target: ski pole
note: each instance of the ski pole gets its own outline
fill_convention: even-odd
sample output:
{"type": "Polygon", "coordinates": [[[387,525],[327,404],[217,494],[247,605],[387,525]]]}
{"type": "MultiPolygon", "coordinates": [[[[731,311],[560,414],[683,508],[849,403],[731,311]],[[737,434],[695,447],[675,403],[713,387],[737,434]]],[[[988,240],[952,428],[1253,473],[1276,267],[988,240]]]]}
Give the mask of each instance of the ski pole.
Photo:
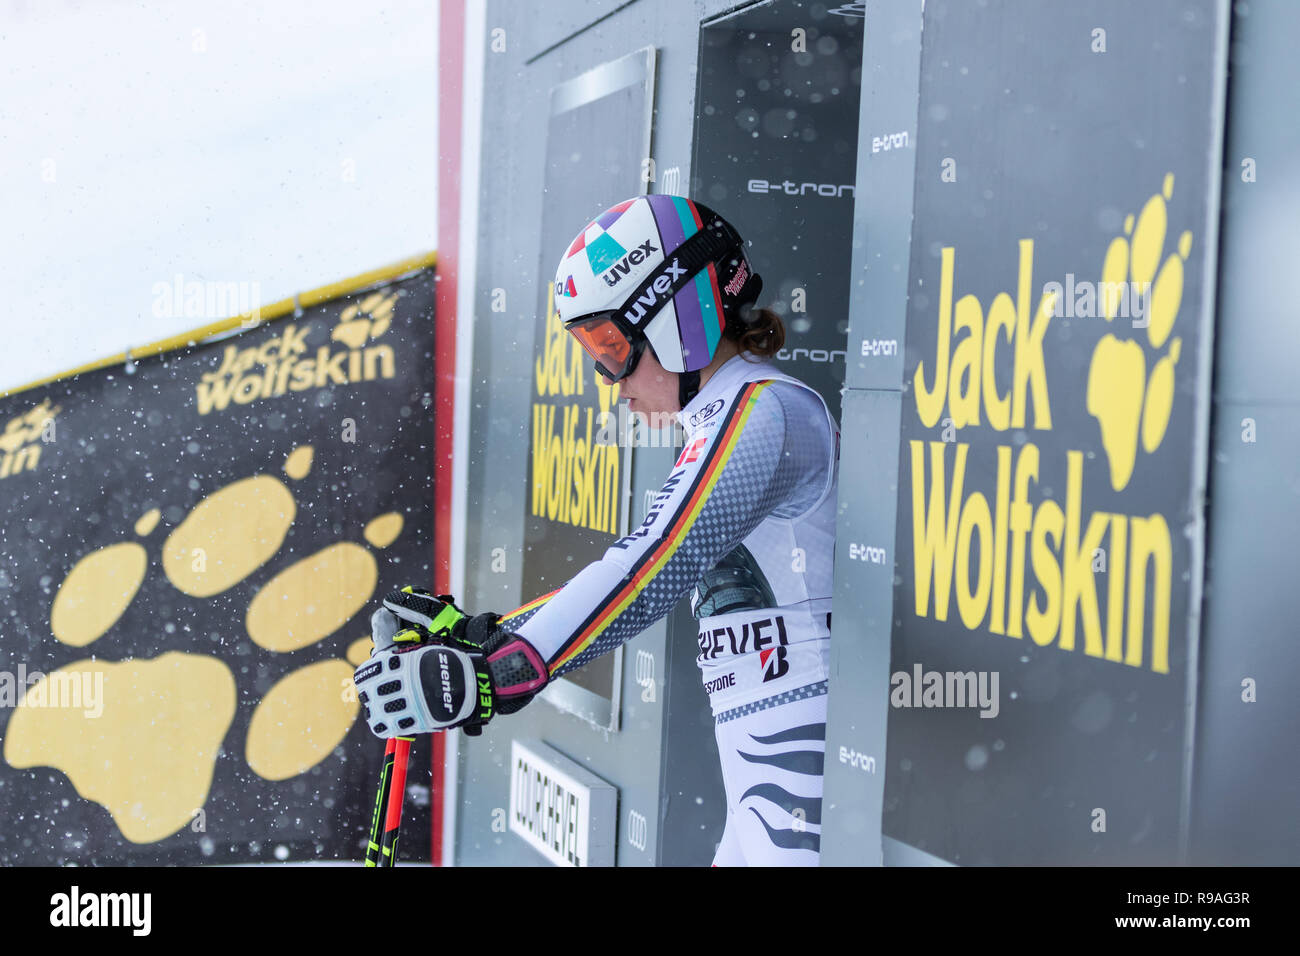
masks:
{"type": "MultiPolygon", "coordinates": [[[[395,866],[397,847],[409,760],[410,746],[414,739],[408,735],[387,739],[380,779],[365,858],[365,866],[395,866]]],[[[393,646],[401,623],[390,611],[380,608],[371,617],[373,646],[385,648],[393,646]]]]}
{"type": "MultiPolygon", "coordinates": [[[[409,755],[410,737],[387,738],[381,769],[380,778],[365,857],[365,865],[369,867],[394,865],[409,755]],[[393,798],[394,786],[396,794],[395,807],[393,798]]],[[[388,610],[381,608],[371,616],[372,647],[387,648],[393,646],[395,636],[401,628],[399,620],[388,610]]]]}
{"type": "Polygon", "coordinates": [[[409,763],[409,750],[413,737],[388,738],[385,751],[365,859],[365,867],[385,866],[390,867],[396,864],[396,851],[404,799],[405,782],[409,763]]]}
{"type": "Polygon", "coordinates": [[[380,865],[383,828],[387,818],[387,809],[390,792],[391,773],[394,767],[397,740],[390,737],[387,742],[381,767],[380,778],[365,857],[365,866],[372,867],[380,865]]]}
{"type": "Polygon", "coordinates": [[[398,838],[402,812],[410,749],[414,737],[397,737],[395,741],[391,775],[384,826],[380,842],[381,859],[377,865],[390,867],[396,864],[398,838]]]}

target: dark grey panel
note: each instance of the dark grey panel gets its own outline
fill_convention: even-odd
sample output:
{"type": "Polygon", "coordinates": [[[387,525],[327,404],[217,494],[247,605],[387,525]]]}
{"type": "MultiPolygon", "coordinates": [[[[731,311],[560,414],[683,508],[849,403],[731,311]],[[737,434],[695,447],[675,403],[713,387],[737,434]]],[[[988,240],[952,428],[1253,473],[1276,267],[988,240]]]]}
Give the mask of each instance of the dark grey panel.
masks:
{"type": "Polygon", "coordinates": [[[1216,398],[1226,401],[1290,401],[1296,397],[1296,371],[1300,366],[1300,345],[1294,283],[1300,201],[1300,68],[1294,53],[1300,43],[1300,9],[1293,3],[1234,4],[1228,134],[1224,157],[1223,204],[1225,239],[1221,247],[1219,337],[1216,356],[1216,398]]]}
{"type": "MultiPolygon", "coordinates": [[[[1294,865],[1300,862],[1300,775],[1296,760],[1300,729],[1300,704],[1293,685],[1300,666],[1295,623],[1300,616],[1295,579],[1295,549],[1300,532],[1300,400],[1282,404],[1235,402],[1217,405],[1201,677],[1198,705],[1193,798],[1193,863],[1294,865]],[[1253,422],[1255,441],[1242,440],[1253,422]]],[[[1225,303],[1225,317],[1236,305],[1225,303]]]]}
{"type": "MultiPolygon", "coordinates": [[[[601,430],[602,399],[599,378],[577,343],[558,327],[556,297],[564,292],[545,281],[538,284],[534,325],[535,357],[530,448],[570,448],[568,454],[535,456],[520,495],[525,507],[524,593],[541,596],[563,585],[578,569],[601,558],[607,548],[627,531],[625,494],[630,463],[629,448],[587,446],[601,430]],[[573,442],[564,441],[569,415],[577,415],[573,442]],[[568,507],[587,496],[593,504],[590,510],[568,507]],[[579,370],[572,381],[565,376],[572,363],[579,370]]],[[[594,67],[552,89],[545,152],[544,202],[541,226],[539,278],[552,274],[560,255],[589,217],[641,192],[644,163],[649,154],[653,98],[654,50],[648,47],[594,67]]],[[[592,660],[548,689],[545,702],[590,718],[600,726],[618,730],[616,686],[620,656],[617,652],[592,660]]]]}
{"type": "Polygon", "coordinates": [[[911,232],[922,3],[918,0],[882,0],[866,9],[851,266],[849,271],[850,321],[842,430],[834,621],[828,718],[822,865],[875,865],[892,862],[880,834],[885,779],[891,625],[895,570],[894,554],[902,368],[911,232]]]}
{"type": "Polygon", "coordinates": [[[1295,762],[1300,731],[1300,699],[1293,690],[1300,663],[1295,624],[1300,617],[1300,594],[1295,585],[1296,543],[1300,538],[1300,388],[1296,375],[1300,349],[1291,284],[1300,247],[1300,185],[1300,125],[1295,122],[1300,69],[1293,52],[1300,41],[1300,8],[1289,4],[1239,3],[1234,6],[1215,369],[1215,394],[1205,598],[1192,805],[1192,861],[1201,864],[1300,864],[1300,775],[1295,762]],[[1255,161],[1255,182],[1243,181],[1243,160],[1255,161]],[[1254,702],[1247,702],[1246,682],[1253,682],[1254,702]]]}
{"type": "Polygon", "coordinates": [[[882,837],[883,846],[884,866],[891,866],[918,867],[925,866],[952,866],[948,862],[916,848],[889,837],[882,837]]]}
{"type": "Polygon", "coordinates": [[[900,462],[893,672],[980,675],[999,690],[996,710],[926,703],[890,711],[884,825],[886,835],[958,863],[1175,862],[1184,836],[1191,695],[1195,686],[1210,333],[1227,4],[1191,0],[1137,5],[1113,1],[1084,7],[1006,0],[991,17],[972,4],[931,0],[925,6],[900,462]],[[1083,289],[1102,280],[1155,284],[1155,304],[1146,323],[1127,310],[1106,319],[1083,289]]]}
{"type": "MultiPolygon", "coordinates": [[[[647,734],[653,726],[661,735],[653,746],[627,741],[622,745],[639,749],[633,756],[645,764],[638,771],[657,771],[655,800],[637,810],[650,819],[651,839],[645,852],[630,853],[627,836],[620,836],[620,865],[709,866],[726,821],[726,805],[710,707],[696,660],[696,623],[685,600],[664,620],[629,644],[624,669],[631,679],[653,672],[654,690],[648,694],[645,685],[625,681],[624,730],[634,733],[633,714],[640,713],[647,734]],[[653,661],[637,661],[642,641],[655,648],[653,661]]],[[[646,516],[653,491],[657,491],[681,449],[668,439],[680,430],[662,430],[654,439],[662,444],[635,448],[632,479],[637,492],[631,504],[631,524],[636,527],[646,516]]],[[[629,810],[624,810],[620,822],[626,827],[629,810]]]]}
{"type": "Polygon", "coordinates": [[[861,51],[861,20],[811,12],[819,6],[785,2],[732,16],[701,30],[699,99],[691,195],[727,218],[747,240],[749,260],[764,282],[758,305],[769,306],[782,317],[788,337],[776,364],[820,391],[839,420],[839,390],[843,383],[849,304],[845,276],[850,263],[861,51]]]}
{"type": "MultiPolygon", "coordinates": [[[[822,4],[785,2],[750,7],[708,24],[701,32],[700,78],[691,195],[728,218],[749,241],[749,257],[765,283],[760,305],[772,305],[786,323],[787,343],[776,364],[819,390],[838,419],[848,310],[846,274],[850,259],[861,46],[861,20],[830,14],[822,4]],[[803,29],[807,53],[792,51],[795,29],[803,29]]],[[[670,640],[673,682],[665,732],[664,771],[665,820],[661,863],[708,865],[726,822],[714,729],[695,658],[696,622],[684,612],[673,618],[670,640]]],[[[897,453],[896,424],[891,453],[897,453]]],[[[879,809],[873,826],[878,836],[879,809]]]]}
{"type": "Polygon", "coordinates": [[[844,395],[839,490],[840,509],[835,558],[835,585],[827,723],[823,834],[821,860],[823,865],[880,865],[882,856],[880,828],[886,769],[886,735],[888,714],[891,614],[894,585],[894,537],[898,466],[898,435],[902,398],[898,391],[847,390],[844,395]]]}
{"type": "MultiPolygon", "coordinates": [[[[538,262],[564,250],[544,254],[539,244],[549,89],[603,61],[611,60],[653,42],[655,30],[635,30],[635,40],[610,28],[645,4],[635,5],[584,35],[584,56],[567,59],[556,51],[528,67],[523,60],[534,51],[509,42],[506,52],[486,55],[478,271],[476,283],[466,559],[466,607],[504,612],[538,595],[522,593],[524,507],[519,496],[530,467],[529,431],[535,312],[538,292],[552,276],[538,274],[538,262]],[[504,296],[506,312],[493,312],[493,301],[504,296]]],[[[661,694],[654,703],[642,702],[633,664],[638,650],[663,658],[664,625],[658,625],[624,646],[622,732],[612,735],[541,702],[495,722],[480,739],[462,738],[457,825],[458,864],[531,865],[544,862],[536,852],[502,828],[496,811],[508,808],[510,740],[515,736],[537,737],[619,787],[619,864],[653,861],[657,835],[661,694]],[[630,846],[624,833],[632,810],[646,819],[642,850],[630,846]]],[[[526,37],[542,7],[534,4],[490,3],[486,27],[503,26],[510,37],[526,37]]],[[[690,76],[667,85],[678,100],[694,96],[690,76]]],[[[679,133],[664,138],[689,142],[688,120],[679,133]]],[[[687,58],[694,55],[694,37],[679,45],[687,58]]]]}
{"type": "Polygon", "coordinates": [[[696,622],[684,601],[668,619],[672,638],[668,646],[666,679],[662,687],[664,713],[663,748],[660,755],[662,813],[658,865],[708,866],[714,857],[726,820],[726,805],[713,719],[695,655],[696,622]]]}
{"type": "Polygon", "coordinates": [[[851,388],[901,388],[915,172],[922,0],[880,0],[869,5],[865,25],[852,254],[846,384],[851,388]]]}
{"type": "MultiPolygon", "coordinates": [[[[687,192],[699,36],[694,24],[732,4],[719,0],[695,0],[667,19],[655,3],[635,2],[529,64],[525,62],[544,47],[620,5],[616,2],[539,4],[489,0],[486,19],[489,43],[495,26],[506,29],[506,50],[485,54],[477,276],[461,276],[475,287],[464,601],[467,609],[507,611],[538,595],[522,593],[523,513],[519,495],[529,468],[530,391],[537,292],[553,276],[537,275],[548,104],[549,89],[600,64],[652,44],[657,52],[656,108],[651,150],[656,174],[650,192],[687,192]],[[504,298],[505,312],[492,310],[504,298]]],[[[665,650],[667,625],[663,621],[624,646],[622,729],[613,735],[540,702],[493,723],[480,739],[462,738],[458,800],[457,863],[465,865],[538,865],[543,859],[515,835],[494,829],[494,811],[508,809],[510,740],[514,736],[539,738],[619,787],[618,865],[640,865],[658,860],[664,686],[658,685],[654,702],[644,701],[636,680],[638,651],[653,655],[659,682],[670,672],[665,650]],[[645,817],[644,849],[629,841],[645,817]]],[[[658,488],[672,460],[647,452],[633,466],[632,520],[640,521],[639,503],[646,488],[658,488]]],[[[721,819],[721,777],[702,783],[700,813],[721,819]]],[[[695,674],[696,712],[708,716],[708,705],[695,674]]],[[[691,700],[691,686],[681,687],[682,707],[691,700]]],[[[694,647],[694,632],[682,638],[694,647]]]]}
{"type": "MultiPolygon", "coordinates": [[[[599,21],[610,17],[637,0],[584,0],[580,2],[520,3],[516,1],[511,6],[509,19],[512,23],[509,29],[521,46],[523,55],[530,61],[562,48],[592,41],[591,33],[600,30],[599,21]]],[[[489,18],[488,27],[489,35],[495,26],[504,25],[503,17],[497,16],[496,20],[489,18]]]]}

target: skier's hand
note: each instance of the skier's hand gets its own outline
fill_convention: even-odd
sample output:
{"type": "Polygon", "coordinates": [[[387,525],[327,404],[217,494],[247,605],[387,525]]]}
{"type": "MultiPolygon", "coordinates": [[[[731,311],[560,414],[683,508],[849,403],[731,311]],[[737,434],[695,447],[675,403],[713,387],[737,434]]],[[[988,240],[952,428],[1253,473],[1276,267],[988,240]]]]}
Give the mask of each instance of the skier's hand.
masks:
{"type": "Polygon", "coordinates": [[[424,630],[422,640],[405,647],[397,646],[377,653],[354,671],[354,682],[372,732],[382,738],[433,732],[461,726],[473,734],[494,715],[491,680],[482,650],[438,641],[424,630]]]}
{"type": "Polygon", "coordinates": [[[354,677],[371,731],[380,737],[426,733],[460,727],[473,736],[497,713],[513,713],[529,702],[550,680],[546,664],[528,641],[496,627],[498,615],[491,613],[468,617],[448,601],[434,598],[442,607],[407,607],[408,599],[433,597],[408,588],[399,590],[409,598],[390,598],[372,620],[376,649],[369,660],[356,670],[354,677]],[[397,621],[391,609],[395,603],[400,611],[421,615],[441,627],[436,633],[407,619],[410,626],[398,630],[386,644],[380,644],[382,630],[373,626],[382,613],[397,621]],[[451,608],[456,616],[446,615],[444,608],[451,608]]]}
{"type": "Polygon", "coordinates": [[[434,595],[426,589],[414,586],[407,586],[390,591],[383,600],[384,607],[400,621],[404,627],[414,626],[427,630],[435,636],[448,636],[469,616],[455,606],[453,597],[449,595],[434,595]]]}
{"type": "Polygon", "coordinates": [[[390,650],[395,646],[411,646],[422,642],[428,637],[428,631],[423,628],[415,628],[404,626],[402,621],[386,608],[382,607],[373,612],[371,619],[372,657],[382,652],[390,650]]]}

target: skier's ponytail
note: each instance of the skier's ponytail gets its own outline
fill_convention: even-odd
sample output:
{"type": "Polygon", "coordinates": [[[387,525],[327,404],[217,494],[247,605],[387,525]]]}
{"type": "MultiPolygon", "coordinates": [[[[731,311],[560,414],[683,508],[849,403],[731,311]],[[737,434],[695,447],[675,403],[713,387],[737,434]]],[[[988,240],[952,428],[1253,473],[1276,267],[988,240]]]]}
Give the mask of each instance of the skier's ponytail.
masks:
{"type": "Polygon", "coordinates": [[[779,315],[770,308],[745,308],[743,312],[745,327],[728,336],[736,341],[741,352],[749,352],[761,358],[771,358],[784,347],[786,335],[783,323],[779,315]]]}

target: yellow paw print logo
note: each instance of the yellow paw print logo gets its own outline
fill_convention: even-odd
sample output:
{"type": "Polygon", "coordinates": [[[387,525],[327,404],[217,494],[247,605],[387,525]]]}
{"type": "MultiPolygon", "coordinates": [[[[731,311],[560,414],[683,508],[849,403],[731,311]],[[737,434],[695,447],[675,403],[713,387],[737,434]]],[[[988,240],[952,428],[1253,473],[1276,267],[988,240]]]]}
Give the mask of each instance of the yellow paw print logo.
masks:
{"type": "Polygon", "coordinates": [[[375,292],[358,303],[351,304],[341,313],[339,323],[332,331],[330,339],[343,343],[353,349],[359,348],[369,340],[377,339],[388,330],[398,293],[375,292]]]}
{"type": "MultiPolygon", "coordinates": [[[[65,773],[80,795],[107,808],[127,841],[152,843],[182,830],[207,800],[220,750],[236,712],[237,684],[229,664],[219,657],[184,650],[117,662],[88,658],[66,664],[30,688],[8,724],[3,755],[12,767],[51,766],[65,773]],[[103,688],[96,715],[79,708],[44,706],[42,697],[66,680],[103,688]]],[[[192,599],[219,596],[266,565],[280,550],[298,509],[287,483],[272,474],[258,474],[229,484],[201,500],[161,543],[161,567],[171,587],[192,599]]],[[[343,659],[329,658],[298,668],[277,681],[255,706],[244,740],[243,755],[248,768],[268,781],[286,780],[309,770],[339,747],[360,710],[351,674],[370,652],[369,636],[350,643],[343,659]]],[[[254,645],[283,654],[313,645],[334,634],[373,598],[379,567],[369,547],[341,540],[289,564],[260,586],[247,607],[242,627],[254,645]]],[[[78,560],[60,585],[51,607],[50,628],[60,643],[81,649],[97,641],[121,618],[146,580],[150,562],[147,546],[131,539],[95,550],[78,560]]],[[[365,526],[363,537],[373,549],[384,549],[400,536],[404,520],[395,512],[376,517],[365,526]]],[[[313,448],[302,445],[289,454],[282,469],[290,480],[302,481],[312,469],[313,448]]],[[[137,538],[148,539],[160,524],[158,508],[141,515],[134,528],[137,538]]]]}
{"type": "Polygon", "coordinates": [[[1150,454],[1162,443],[1171,416],[1175,387],[1175,368],[1180,357],[1181,338],[1170,338],[1181,303],[1184,279],[1184,264],[1191,252],[1192,233],[1185,230],[1178,239],[1177,248],[1162,260],[1167,230],[1167,202],[1172,198],[1174,178],[1172,173],[1165,175],[1162,190],[1148,200],[1135,220],[1131,213],[1124,222],[1124,235],[1113,239],[1104,258],[1100,296],[1105,319],[1112,322],[1124,302],[1141,301],[1147,303],[1145,341],[1151,350],[1168,349],[1148,372],[1147,350],[1140,342],[1108,333],[1096,344],[1089,369],[1086,398],[1087,411],[1099,421],[1102,443],[1108,457],[1112,487],[1117,491],[1126,488],[1135,467],[1138,442],[1150,454]]]}
{"type": "Polygon", "coordinates": [[[61,406],[52,406],[50,398],[46,398],[42,403],[19,415],[12,417],[0,434],[0,453],[6,454],[15,452],[24,445],[39,438],[46,422],[51,421],[61,410],[61,406]]]}

